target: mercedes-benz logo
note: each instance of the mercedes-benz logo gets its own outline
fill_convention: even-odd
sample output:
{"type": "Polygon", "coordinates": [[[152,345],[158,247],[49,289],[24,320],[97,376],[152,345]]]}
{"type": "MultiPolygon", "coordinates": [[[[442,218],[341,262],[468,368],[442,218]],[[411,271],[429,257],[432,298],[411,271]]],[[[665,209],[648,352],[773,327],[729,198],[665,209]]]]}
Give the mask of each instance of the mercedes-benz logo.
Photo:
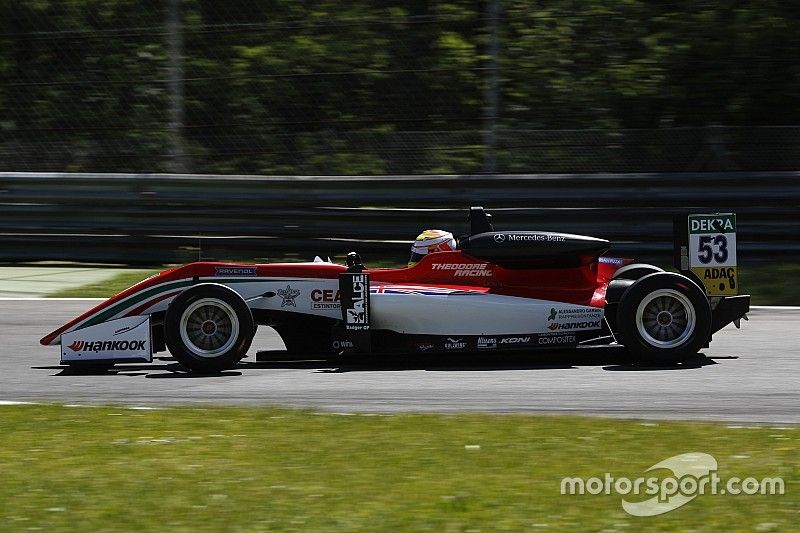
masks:
{"type": "Polygon", "coordinates": [[[495,234],[493,238],[495,242],[500,243],[504,242],[506,240],[506,236],[503,234],[495,234]]]}

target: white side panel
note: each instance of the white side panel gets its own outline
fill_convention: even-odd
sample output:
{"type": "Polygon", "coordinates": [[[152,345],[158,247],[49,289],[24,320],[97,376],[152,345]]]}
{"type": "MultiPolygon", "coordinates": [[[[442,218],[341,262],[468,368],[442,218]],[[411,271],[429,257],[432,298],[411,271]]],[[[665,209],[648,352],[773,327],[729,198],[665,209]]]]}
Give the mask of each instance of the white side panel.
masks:
{"type": "Polygon", "coordinates": [[[211,281],[228,286],[242,296],[252,309],[260,309],[302,313],[341,319],[341,308],[338,287],[338,279],[296,279],[270,280],[246,282],[231,282],[223,280],[216,280],[212,278],[202,281],[211,281]]]}
{"type": "Polygon", "coordinates": [[[83,362],[108,360],[125,361],[150,362],[152,358],[150,332],[150,317],[135,316],[114,320],[62,334],[61,339],[61,362],[83,362]]]}
{"type": "Polygon", "coordinates": [[[456,294],[442,295],[402,294],[371,294],[371,324],[373,329],[386,329],[402,333],[440,335],[502,335],[528,333],[570,332],[596,330],[602,328],[603,310],[599,308],[517,297],[486,294],[456,294]]]}

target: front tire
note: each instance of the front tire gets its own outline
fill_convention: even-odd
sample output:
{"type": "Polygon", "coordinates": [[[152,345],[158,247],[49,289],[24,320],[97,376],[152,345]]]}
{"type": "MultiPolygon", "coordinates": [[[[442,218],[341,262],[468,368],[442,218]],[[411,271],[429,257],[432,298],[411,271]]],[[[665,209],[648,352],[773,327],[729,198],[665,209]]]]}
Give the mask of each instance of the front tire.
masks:
{"type": "Polygon", "coordinates": [[[636,358],[645,362],[672,363],[680,362],[697,353],[710,340],[711,328],[711,310],[705,292],[688,278],[678,274],[661,272],[647,275],[630,286],[622,296],[617,312],[617,333],[621,342],[636,358]]]}
{"type": "Polygon", "coordinates": [[[248,306],[237,293],[225,286],[216,284],[200,284],[186,290],[173,300],[165,314],[164,331],[166,346],[175,359],[192,371],[206,373],[217,372],[234,367],[245,355],[251,344],[255,329],[253,318],[248,306]]]}

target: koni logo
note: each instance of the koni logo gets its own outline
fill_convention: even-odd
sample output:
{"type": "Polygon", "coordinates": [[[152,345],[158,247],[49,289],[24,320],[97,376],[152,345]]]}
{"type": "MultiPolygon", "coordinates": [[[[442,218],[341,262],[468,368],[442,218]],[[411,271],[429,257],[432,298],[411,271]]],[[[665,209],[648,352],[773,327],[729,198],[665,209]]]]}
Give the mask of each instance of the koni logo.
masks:
{"type": "Polygon", "coordinates": [[[501,339],[500,344],[525,344],[530,342],[531,338],[530,335],[526,337],[508,337],[501,339]]]}

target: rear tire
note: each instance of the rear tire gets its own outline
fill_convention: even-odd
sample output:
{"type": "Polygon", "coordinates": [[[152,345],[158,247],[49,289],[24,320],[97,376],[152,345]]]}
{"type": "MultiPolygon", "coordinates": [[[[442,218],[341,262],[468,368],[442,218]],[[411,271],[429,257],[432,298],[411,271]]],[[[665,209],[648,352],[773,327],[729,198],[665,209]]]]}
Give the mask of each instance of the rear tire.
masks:
{"type": "Polygon", "coordinates": [[[654,265],[639,263],[633,263],[622,267],[615,271],[611,279],[616,279],[637,280],[647,275],[654,273],[662,272],[664,270],[654,265]]]}
{"type": "Polygon", "coordinates": [[[696,354],[710,340],[711,328],[711,310],[705,292],[687,277],[673,273],[661,272],[647,275],[630,286],[621,298],[617,313],[617,335],[622,343],[638,360],[646,362],[673,363],[680,362],[696,354]]]}
{"type": "Polygon", "coordinates": [[[164,327],[165,342],[167,347],[176,360],[194,372],[211,373],[233,368],[245,355],[251,344],[255,329],[253,318],[250,310],[242,298],[233,290],[219,284],[200,284],[186,290],[173,300],[166,313],[164,327]]]}

